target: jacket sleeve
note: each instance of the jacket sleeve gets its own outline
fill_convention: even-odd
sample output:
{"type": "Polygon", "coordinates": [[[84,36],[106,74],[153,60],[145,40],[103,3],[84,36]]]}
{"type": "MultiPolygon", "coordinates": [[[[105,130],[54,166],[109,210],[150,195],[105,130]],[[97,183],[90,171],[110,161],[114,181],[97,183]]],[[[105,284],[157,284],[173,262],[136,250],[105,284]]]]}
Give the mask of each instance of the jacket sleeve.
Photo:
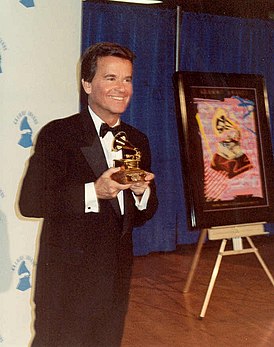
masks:
{"type": "Polygon", "coordinates": [[[76,214],[84,211],[84,186],[72,178],[68,176],[69,154],[69,149],[65,146],[64,140],[51,124],[42,129],[37,139],[34,154],[30,157],[27,170],[23,180],[19,200],[19,208],[22,215],[28,217],[40,218],[51,217],[67,214],[76,214]]]}
{"type": "MultiPolygon", "coordinates": [[[[153,217],[158,207],[158,201],[156,192],[156,188],[155,181],[152,181],[150,185],[151,193],[150,191],[150,196],[147,204],[147,208],[144,210],[139,211],[136,207],[135,211],[134,226],[137,227],[143,225],[145,222],[153,217]]],[[[142,155],[141,162],[141,168],[147,172],[151,172],[151,154],[149,142],[146,136],[144,134],[143,136],[139,142],[141,144],[139,144],[141,151],[142,155]]]]}

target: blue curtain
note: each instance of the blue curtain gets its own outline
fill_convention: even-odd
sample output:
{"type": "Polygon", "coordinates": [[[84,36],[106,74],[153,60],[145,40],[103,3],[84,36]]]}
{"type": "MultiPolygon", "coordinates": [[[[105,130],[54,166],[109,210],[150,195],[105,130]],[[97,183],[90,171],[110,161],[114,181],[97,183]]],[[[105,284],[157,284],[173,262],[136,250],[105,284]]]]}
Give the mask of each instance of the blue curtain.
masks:
{"type": "Polygon", "coordinates": [[[181,55],[180,70],[211,72],[262,74],[265,78],[269,96],[270,107],[272,114],[272,140],[274,140],[274,51],[274,22],[255,19],[246,19],[204,14],[184,13],[181,28],[181,55]]]}
{"type": "MultiPolygon", "coordinates": [[[[159,208],[155,217],[144,226],[134,230],[134,255],[143,255],[157,251],[171,251],[176,249],[176,245],[196,242],[200,233],[187,230],[187,226],[175,111],[174,92],[172,82],[175,60],[176,10],[137,6],[133,5],[103,4],[84,2],[83,9],[82,48],[83,52],[91,44],[101,41],[113,41],[127,46],[133,50],[137,56],[134,68],[134,94],[130,107],[123,116],[123,120],[135,126],[147,134],[150,140],[153,159],[153,171],[156,175],[156,183],[158,188],[159,208]]],[[[260,73],[265,75],[268,87],[271,110],[274,110],[273,99],[274,85],[272,48],[274,41],[273,23],[257,20],[252,20],[187,13],[183,17],[181,32],[181,56],[180,69],[194,71],[238,72],[247,73],[260,73]]]]}

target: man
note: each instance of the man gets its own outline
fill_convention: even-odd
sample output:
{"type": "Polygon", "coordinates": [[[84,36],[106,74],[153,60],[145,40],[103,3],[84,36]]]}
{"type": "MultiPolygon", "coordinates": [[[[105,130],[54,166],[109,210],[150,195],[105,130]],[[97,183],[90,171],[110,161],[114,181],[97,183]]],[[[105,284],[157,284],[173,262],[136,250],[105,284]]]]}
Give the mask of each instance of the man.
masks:
{"type": "Polygon", "coordinates": [[[69,347],[85,346],[92,347],[102,346],[107,347],[119,346],[121,342],[124,320],[127,308],[133,253],[131,231],[134,226],[140,226],[153,216],[157,208],[157,199],[153,180],[154,176],[150,171],[150,151],[147,137],[135,128],[120,121],[121,114],[126,110],[132,95],[132,68],[134,56],[130,50],[117,44],[107,43],[99,43],[89,48],[83,55],[81,67],[82,86],[87,95],[88,107],[78,114],[51,122],[41,130],[23,182],[19,204],[23,216],[44,218],[41,236],[36,278],[34,299],[36,307],[35,334],[32,346],[69,347]],[[114,136],[111,131],[100,135],[100,128],[103,122],[111,127],[120,125],[120,130],[125,132],[128,140],[142,152],[142,168],[147,173],[144,181],[121,184],[112,179],[112,175],[121,169],[113,167],[113,159],[121,159],[122,151],[112,152],[111,148],[114,136]]]}

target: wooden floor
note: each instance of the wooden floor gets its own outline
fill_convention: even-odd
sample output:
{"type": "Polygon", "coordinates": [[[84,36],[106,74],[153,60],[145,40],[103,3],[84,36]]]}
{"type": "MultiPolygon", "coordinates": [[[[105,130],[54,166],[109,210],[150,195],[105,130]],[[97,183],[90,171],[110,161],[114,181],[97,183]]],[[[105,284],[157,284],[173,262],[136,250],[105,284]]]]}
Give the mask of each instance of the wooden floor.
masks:
{"type": "MultiPolygon", "coordinates": [[[[220,245],[220,241],[208,241],[204,244],[198,267],[189,292],[183,295],[183,290],[196,247],[196,245],[183,246],[170,253],[155,253],[147,256],[135,258],[130,303],[126,322],[122,347],[226,347],[245,347],[274,347],[274,287],[261,266],[254,254],[235,255],[223,257],[220,269],[205,316],[201,321],[199,317],[220,245]]],[[[274,236],[257,236],[252,238],[262,257],[274,277],[274,236]]]]}

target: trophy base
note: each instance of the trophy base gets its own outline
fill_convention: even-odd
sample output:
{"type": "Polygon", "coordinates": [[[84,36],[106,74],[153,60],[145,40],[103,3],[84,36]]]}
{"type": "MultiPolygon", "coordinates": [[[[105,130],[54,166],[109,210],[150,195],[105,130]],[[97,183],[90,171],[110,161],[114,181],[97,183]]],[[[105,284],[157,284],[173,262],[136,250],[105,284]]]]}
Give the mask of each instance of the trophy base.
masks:
{"type": "Polygon", "coordinates": [[[144,171],[140,169],[124,169],[122,166],[121,169],[119,172],[112,174],[111,178],[117,182],[123,184],[133,183],[136,182],[140,181],[144,181],[146,175],[145,171],[144,171]]]}

